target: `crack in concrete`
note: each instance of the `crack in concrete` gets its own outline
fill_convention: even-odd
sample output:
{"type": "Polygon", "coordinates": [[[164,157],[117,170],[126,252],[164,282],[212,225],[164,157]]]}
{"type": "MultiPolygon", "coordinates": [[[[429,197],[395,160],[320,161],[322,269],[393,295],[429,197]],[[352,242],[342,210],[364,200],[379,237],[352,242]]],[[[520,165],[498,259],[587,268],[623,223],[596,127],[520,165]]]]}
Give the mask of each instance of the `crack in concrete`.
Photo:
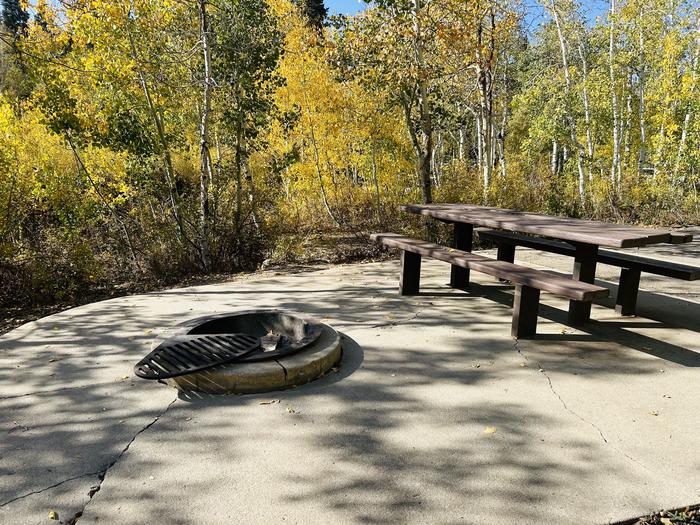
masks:
{"type": "MultiPolygon", "coordinates": [[[[536,362],[539,371],[547,380],[549,388],[551,391],[557,398],[565,410],[583,422],[589,425],[597,431],[604,443],[633,462],[646,470],[651,471],[647,466],[618,448],[610,442],[609,442],[600,428],[593,422],[584,418],[569,407],[561,396],[556,390],[550,377],[540,363],[536,362]]],[[[520,350],[517,338],[514,344],[515,351],[527,362],[529,362],[528,357],[520,350]]]]}
{"type": "Polygon", "coordinates": [[[66,387],[48,390],[43,390],[22,394],[11,395],[5,396],[0,396],[0,401],[4,400],[13,399],[24,397],[45,394],[49,394],[58,392],[85,388],[89,387],[110,384],[108,383],[102,383],[94,385],[96,384],[78,386],[66,387]]]}
{"type": "MultiPolygon", "coordinates": [[[[565,410],[583,422],[589,425],[595,429],[606,444],[610,444],[600,428],[592,422],[586,419],[568,407],[568,406],[564,400],[554,387],[550,377],[540,363],[536,362],[539,372],[546,378],[550,390],[557,398],[565,410]]],[[[523,354],[518,345],[518,341],[516,338],[514,345],[514,347],[518,354],[527,362],[529,362],[528,357],[524,354],[523,354]]]]}
{"type": "Polygon", "coordinates": [[[278,360],[276,359],[274,360],[282,369],[284,374],[285,382],[286,383],[288,379],[288,372],[287,368],[278,360]]]}
{"type": "Polygon", "coordinates": [[[4,502],[0,503],[0,507],[3,507],[19,500],[21,500],[33,495],[40,494],[47,491],[57,487],[61,485],[84,477],[93,476],[98,476],[101,471],[96,471],[82,474],[65,479],[51,485],[38,490],[35,490],[15,497],[11,499],[4,502]]]}
{"type": "Polygon", "coordinates": [[[112,462],[111,462],[98,474],[99,482],[97,485],[92,487],[88,493],[89,499],[77,513],[75,513],[74,517],[66,521],[65,525],[73,525],[78,521],[93,498],[101,489],[102,484],[110,469],[115,466],[139,436],[154,425],[160,418],[164,416],[178,399],[176,396],[153,420],[139,430],[131,439],[115,458],[112,462]]]}
{"type": "MultiPolygon", "coordinates": [[[[31,396],[37,396],[45,394],[51,394],[64,391],[83,389],[93,387],[97,387],[122,384],[127,381],[116,379],[118,380],[107,381],[85,385],[65,387],[52,389],[35,391],[27,393],[14,395],[0,396],[0,401],[14,399],[31,396]]],[[[133,378],[129,377],[129,381],[133,378]]]]}
{"type": "Polygon", "coordinates": [[[95,476],[99,478],[99,483],[91,488],[88,494],[89,499],[81,509],[65,522],[65,525],[73,525],[82,515],[85,509],[96,493],[100,491],[103,482],[108,472],[122,457],[126,453],[137,438],[140,435],[156,423],[161,417],[165,415],[178,398],[176,397],[151,421],[137,432],[129,441],[126,445],[110,463],[97,471],[85,473],[62,480],[49,486],[20,495],[4,502],[0,503],[0,508],[20,500],[24,499],[33,495],[40,494],[69,482],[86,477],[95,476]]]}
{"type": "Polygon", "coordinates": [[[400,324],[410,322],[418,318],[427,307],[428,306],[423,306],[423,308],[418,309],[414,314],[409,317],[403,319],[399,319],[391,321],[384,323],[380,323],[372,326],[369,328],[384,328],[396,326],[400,324]]]}

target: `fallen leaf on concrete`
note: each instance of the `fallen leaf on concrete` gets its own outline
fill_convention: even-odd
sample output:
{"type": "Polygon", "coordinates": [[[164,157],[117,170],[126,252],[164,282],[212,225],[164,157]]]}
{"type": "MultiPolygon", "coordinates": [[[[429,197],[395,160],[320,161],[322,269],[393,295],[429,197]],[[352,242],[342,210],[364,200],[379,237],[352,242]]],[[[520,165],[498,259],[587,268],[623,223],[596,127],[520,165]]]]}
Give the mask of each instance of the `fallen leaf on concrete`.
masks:
{"type": "Polygon", "coordinates": [[[272,400],[264,400],[259,403],[261,405],[268,405],[272,404],[279,403],[280,400],[278,399],[274,399],[272,400]]]}
{"type": "Polygon", "coordinates": [[[154,330],[150,329],[145,329],[143,330],[144,334],[149,334],[154,330]]]}
{"type": "Polygon", "coordinates": [[[287,406],[286,408],[286,412],[290,414],[293,414],[297,412],[290,406],[287,406]]]}
{"type": "Polygon", "coordinates": [[[656,411],[652,410],[651,412],[650,410],[650,415],[654,416],[658,416],[660,414],[656,411]]]}
{"type": "Polygon", "coordinates": [[[48,518],[52,520],[59,520],[59,517],[58,513],[54,511],[50,511],[48,514],[48,518]]]}
{"type": "Polygon", "coordinates": [[[497,432],[497,428],[492,426],[491,426],[484,428],[484,434],[494,434],[497,432]]]}
{"type": "Polygon", "coordinates": [[[14,431],[15,429],[19,429],[23,431],[24,432],[29,431],[29,427],[28,427],[25,425],[21,424],[16,421],[12,421],[13,425],[13,426],[10,430],[10,432],[14,431]]]}

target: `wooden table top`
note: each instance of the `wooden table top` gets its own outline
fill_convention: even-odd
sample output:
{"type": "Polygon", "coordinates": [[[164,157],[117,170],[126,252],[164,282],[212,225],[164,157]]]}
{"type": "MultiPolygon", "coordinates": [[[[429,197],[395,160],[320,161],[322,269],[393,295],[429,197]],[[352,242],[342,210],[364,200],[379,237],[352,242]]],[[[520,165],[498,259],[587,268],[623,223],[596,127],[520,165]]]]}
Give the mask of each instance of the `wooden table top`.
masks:
{"type": "Polygon", "coordinates": [[[672,240],[673,231],[562,217],[491,207],[463,204],[441,203],[443,204],[417,204],[401,206],[402,211],[429,216],[443,221],[464,223],[516,232],[533,234],[567,241],[619,248],[644,246],[650,244],[687,242],[693,239],[688,235],[680,241],[676,238],[672,240]]]}

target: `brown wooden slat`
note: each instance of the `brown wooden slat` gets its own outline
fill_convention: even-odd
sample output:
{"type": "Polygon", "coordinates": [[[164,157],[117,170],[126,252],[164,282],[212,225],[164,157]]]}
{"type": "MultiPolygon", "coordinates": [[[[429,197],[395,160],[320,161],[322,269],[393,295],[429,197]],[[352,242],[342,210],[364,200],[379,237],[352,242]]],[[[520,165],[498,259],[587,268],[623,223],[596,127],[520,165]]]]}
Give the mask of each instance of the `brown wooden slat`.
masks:
{"type": "Polygon", "coordinates": [[[601,250],[598,255],[598,261],[602,263],[620,267],[636,269],[643,272],[689,281],[700,279],[700,268],[674,262],[651,259],[630,254],[601,250]]]}
{"type": "Polygon", "coordinates": [[[388,246],[401,249],[424,256],[444,261],[454,265],[465,267],[522,285],[532,287],[574,300],[585,301],[590,301],[596,298],[607,297],[609,292],[606,288],[591,284],[577,281],[538,270],[454,249],[392,233],[377,233],[370,236],[372,240],[383,243],[388,246]]]}
{"type": "Polygon", "coordinates": [[[658,243],[671,242],[671,232],[667,230],[653,229],[594,221],[552,216],[506,209],[462,204],[421,204],[401,206],[402,211],[430,216],[444,221],[465,223],[523,233],[529,233],[569,241],[612,247],[634,247],[658,243]]]}
{"type": "MultiPolygon", "coordinates": [[[[700,268],[676,262],[659,260],[630,254],[606,250],[599,250],[596,260],[601,263],[619,267],[635,269],[642,272],[690,281],[700,279],[700,268]]],[[[496,241],[500,241],[568,256],[574,256],[575,248],[569,244],[552,240],[516,234],[509,232],[491,230],[479,228],[475,230],[481,238],[496,241]]]]}
{"type": "Polygon", "coordinates": [[[671,236],[670,243],[673,244],[681,244],[691,242],[693,239],[693,235],[688,233],[682,232],[671,232],[671,236]]]}
{"type": "Polygon", "coordinates": [[[575,253],[575,248],[571,245],[567,243],[559,241],[537,237],[522,235],[509,232],[494,230],[483,228],[478,228],[474,230],[480,238],[495,242],[503,242],[515,245],[531,248],[562,255],[573,256],[575,253]]]}

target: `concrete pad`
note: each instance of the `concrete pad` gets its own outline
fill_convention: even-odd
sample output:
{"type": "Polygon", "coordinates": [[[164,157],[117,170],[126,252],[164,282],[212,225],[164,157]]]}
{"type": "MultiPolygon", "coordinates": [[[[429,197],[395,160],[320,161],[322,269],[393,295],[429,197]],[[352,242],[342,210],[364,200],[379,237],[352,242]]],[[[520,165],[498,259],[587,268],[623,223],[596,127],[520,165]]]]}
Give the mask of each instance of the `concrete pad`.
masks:
{"type": "MultiPolygon", "coordinates": [[[[592,322],[580,331],[564,325],[567,302],[543,293],[538,337],[516,342],[510,338],[512,288],[474,272],[470,294],[447,289],[449,266],[433,261],[424,263],[422,296],[398,297],[397,262],[350,265],[309,273],[283,275],[120,298],[77,308],[23,326],[0,338],[0,523],[51,523],[47,512],[55,510],[63,522],[79,513],[78,523],[513,523],[604,523],[656,510],[700,502],[700,413],[696,407],[700,392],[700,285],[642,275],[640,310],[644,317],[620,318],[604,304],[592,306],[592,322]],[[343,356],[339,371],[297,389],[258,395],[178,398],[176,389],[131,377],[133,364],[149,351],[152,339],[188,317],[253,308],[283,308],[306,313],[334,327],[342,334],[343,356]]],[[[516,259],[543,267],[567,269],[570,259],[522,249],[516,259]]],[[[618,270],[600,266],[601,283],[615,282],[618,270]]],[[[673,251],[698,249],[695,243],[670,247],[673,251]]]]}

